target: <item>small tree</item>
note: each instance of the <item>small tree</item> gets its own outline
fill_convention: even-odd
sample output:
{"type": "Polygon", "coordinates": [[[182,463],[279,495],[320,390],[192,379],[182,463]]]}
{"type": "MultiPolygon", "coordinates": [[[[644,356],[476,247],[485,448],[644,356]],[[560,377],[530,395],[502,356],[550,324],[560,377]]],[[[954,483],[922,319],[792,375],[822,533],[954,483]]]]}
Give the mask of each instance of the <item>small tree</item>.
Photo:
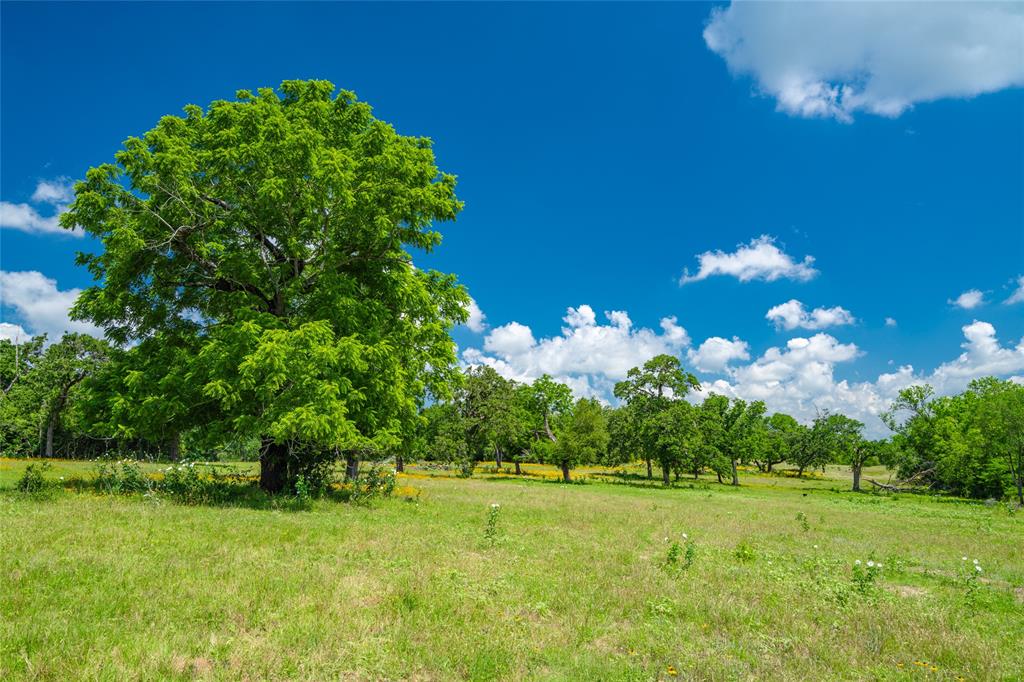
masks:
{"type": "Polygon", "coordinates": [[[692,389],[700,389],[700,384],[696,377],[682,368],[679,359],[673,355],[661,354],[647,361],[643,366],[630,369],[625,380],[617,383],[614,389],[615,396],[626,403],[632,412],[633,428],[632,438],[639,447],[647,467],[647,478],[652,478],[652,461],[657,460],[662,464],[663,483],[668,484],[670,470],[676,464],[680,451],[675,445],[667,442],[675,436],[665,431],[666,424],[675,422],[682,412],[672,415],[666,414],[692,389]]]}
{"type": "Polygon", "coordinates": [[[561,469],[564,483],[571,482],[570,471],[578,466],[593,463],[599,460],[607,450],[609,439],[604,409],[595,399],[581,398],[576,402],[571,411],[562,415],[557,424],[557,437],[549,448],[551,461],[561,469]]]}
{"type": "Polygon", "coordinates": [[[979,420],[984,439],[988,447],[1004,461],[1016,490],[1017,502],[1024,507],[1024,386],[1008,381],[993,383],[983,395],[983,401],[979,411],[979,420]]]}

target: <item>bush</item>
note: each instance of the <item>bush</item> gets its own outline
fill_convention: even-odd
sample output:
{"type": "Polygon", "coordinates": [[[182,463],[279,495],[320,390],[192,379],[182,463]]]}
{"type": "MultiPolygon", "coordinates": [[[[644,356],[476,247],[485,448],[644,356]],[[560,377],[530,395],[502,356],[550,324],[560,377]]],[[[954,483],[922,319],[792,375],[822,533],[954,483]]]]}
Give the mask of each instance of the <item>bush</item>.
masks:
{"type": "Polygon", "coordinates": [[[171,466],[164,470],[162,479],[159,483],[159,490],[178,502],[191,505],[217,503],[223,502],[231,496],[234,486],[231,475],[219,473],[215,468],[204,473],[196,467],[194,461],[171,466]]]}
{"type": "Polygon", "coordinates": [[[94,469],[95,474],[94,481],[97,488],[102,492],[109,494],[123,494],[142,493],[150,491],[153,486],[153,482],[142,470],[138,462],[123,459],[115,462],[99,460],[94,469]]]}
{"type": "Polygon", "coordinates": [[[53,490],[54,486],[53,482],[46,479],[46,473],[52,468],[49,462],[29,464],[16,484],[16,489],[20,492],[30,494],[39,494],[48,492],[53,490]]]}
{"type": "Polygon", "coordinates": [[[368,503],[375,498],[389,497],[394,491],[397,477],[395,471],[389,468],[375,467],[368,470],[346,488],[342,489],[348,502],[357,504],[368,503]]]}

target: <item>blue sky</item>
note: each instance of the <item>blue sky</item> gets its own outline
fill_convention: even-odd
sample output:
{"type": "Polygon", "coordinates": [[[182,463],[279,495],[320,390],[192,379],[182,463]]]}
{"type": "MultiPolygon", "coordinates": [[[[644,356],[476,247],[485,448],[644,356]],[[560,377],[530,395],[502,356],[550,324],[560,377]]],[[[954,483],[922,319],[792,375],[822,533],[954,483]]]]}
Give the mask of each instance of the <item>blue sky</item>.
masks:
{"type": "Polygon", "coordinates": [[[89,239],[51,232],[48,220],[65,201],[61,184],[112,158],[124,138],[149,130],[160,116],[290,78],[322,78],[355,92],[401,132],[432,137],[441,169],[457,174],[465,211],[445,232],[443,247],[416,263],[458,273],[486,317],[482,323],[454,332],[466,362],[484,362],[525,381],[547,370],[583,393],[605,395],[624,368],[660,351],[677,352],[712,388],[808,416],[817,406],[845,410],[870,421],[899,386],[926,379],[951,392],[981,373],[1024,376],[1024,302],[1009,305],[1024,273],[1024,19],[1021,6],[629,4],[28,4],[4,2],[2,6],[2,115],[0,264],[4,272],[1,328],[56,333],[68,325],[62,312],[89,276],[72,262],[76,250],[97,248],[89,239]],[[680,284],[684,272],[700,273],[702,253],[708,277],[680,284]]]}

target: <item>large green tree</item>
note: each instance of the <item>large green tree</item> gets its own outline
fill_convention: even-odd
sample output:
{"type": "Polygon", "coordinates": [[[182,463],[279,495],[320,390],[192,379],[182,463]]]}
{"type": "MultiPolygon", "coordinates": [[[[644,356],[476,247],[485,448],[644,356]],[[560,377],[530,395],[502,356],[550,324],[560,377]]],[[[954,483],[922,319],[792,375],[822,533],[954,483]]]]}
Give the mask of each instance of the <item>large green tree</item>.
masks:
{"type": "Polygon", "coordinates": [[[262,439],[260,485],[270,493],[287,489],[305,468],[339,454],[375,454],[393,448],[429,395],[445,396],[454,370],[455,350],[448,329],[466,318],[467,295],[453,276],[413,267],[411,252],[428,252],[441,242],[433,222],[454,219],[462,206],[455,196],[455,178],[437,170],[429,138],[403,136],[373,115],[369,106],[325,81],[285,81],[278,90],[239,91],[233,101],[216,101],[205,109],[189,104],[183,116],[166,116],[147,134],[127,139],[115,162],[89,170],[61,224],[80,227],[104,245],[100,253],[78,255],[98,282],[81,295],[73,315],[100,325],[120,344],[160,335],[197,342],[198,350],[189,361],[188,378],[211,401],[203,427],[262,439]]]}

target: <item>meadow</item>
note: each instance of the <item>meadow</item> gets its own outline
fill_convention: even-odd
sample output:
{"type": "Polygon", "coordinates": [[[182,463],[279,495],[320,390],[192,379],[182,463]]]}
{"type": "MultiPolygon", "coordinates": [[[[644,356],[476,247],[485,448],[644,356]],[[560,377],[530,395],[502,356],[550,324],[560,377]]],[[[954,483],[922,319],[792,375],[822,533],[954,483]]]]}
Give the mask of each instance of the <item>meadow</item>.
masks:
{"type": "MultiPolygon", "coordinates": [[[[55,461],[47,474],[59,487],[52,495],[29,495],[13,490],[28,462],[3,459],[0,469],[0,679],[77,679],[612,680],[733,679],[1018,680],[1024,678],[1024,517],[1005,505],[923,495],[849,493],[849,469],[834,467],[809,479],[744,471],[740,488],[684,478],[669,489],[598,467],[577,469],[578,484],[561,484],[555,467],[527,464],[522,478],[483,465],[468,480],[436,468],[409,466],[393,496],[363,506],[318,499],[306,508],[244,502],[214,506],[186,506],[158,496],[102,495],[71,482],[89,476],[89,463],[55,461]]],[[[888,475],[878,467],[865,473],[866,479],[888,475]]]]}

